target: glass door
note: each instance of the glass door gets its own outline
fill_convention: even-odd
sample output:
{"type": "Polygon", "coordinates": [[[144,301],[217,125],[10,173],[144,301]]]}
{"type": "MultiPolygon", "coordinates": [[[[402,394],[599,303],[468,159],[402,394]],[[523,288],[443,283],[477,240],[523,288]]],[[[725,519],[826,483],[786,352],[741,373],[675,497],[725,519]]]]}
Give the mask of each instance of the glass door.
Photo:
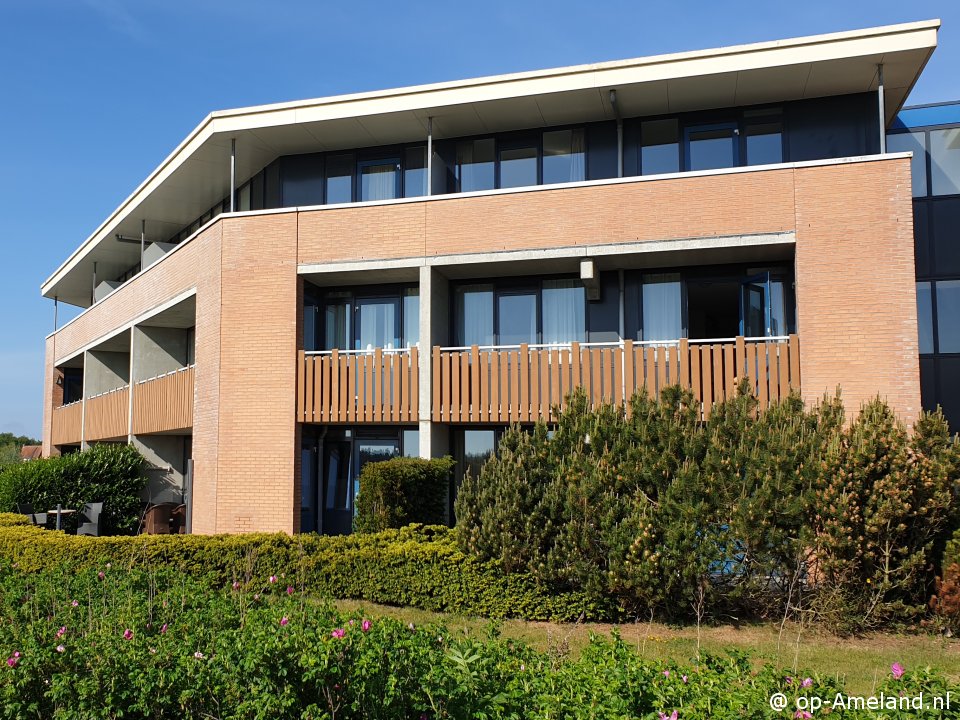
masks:
{"type": "Polygon", "coordinates": [[[301,523],[300,528],[301,532],[314,532],[318,530],[317,521],[318,517],[317,508],[318,491],[317,482],[317,450],[314,444],[305,442],[301,452],[301,523]]]}
{"type": "Polygon", "coordinates": [[[387,460],[400,455],[400,444],[398,438],[359,438],[355,441],[356,451],[355,463],[356,471],[352,482],[353,502],[353,517],[356,513],[356,500],[361,491],[360,478],[363,468],[367,463],[387,460]]]}
{"type": "Polygon", "coordinates": [[[538,340],[538,300],[536,292],[511,292],[498,294],[497,304],[499,335],[498,344],[503,345],[537,344],[538,340]]]}
{"type": "Polygon", "coordinates": [[[746,337],[765,337],[773,334],[772,331],[770,294],[770,273],[762,273],[748,278],[741,283],[741,309],[740,334],[746,337]]]}
{"type": "Polygon", "coordinates": [[[386,200],[400,197],[401,166],[399,158],[387,158],[385,159],[361,161],[359,165],[360,201],[368,201],[386,200]]]}
{"type": "Polygon", "coordinates": [[[692,171],[736,167],[739,163],[739,137],[736,122],[688,127],[685,131],[685,143],[686,169],[692,171]]]}
{"type": "Polygon", "coordinates": [[[349,534],[352,530],[353,515],[352,470],[352,455],[351,442],[347,440],[323,442],[324,472],[323,518],[322,529],[324,534],[331,535],[349,534]]]}
{"type": "Polygon", "coordinates": [[[392,349],[400,347],[400,301],[399,297],[378,297],[374,298],[356,298],[356,323],[355,350],[372,350],[377,348],[392,349]]]}

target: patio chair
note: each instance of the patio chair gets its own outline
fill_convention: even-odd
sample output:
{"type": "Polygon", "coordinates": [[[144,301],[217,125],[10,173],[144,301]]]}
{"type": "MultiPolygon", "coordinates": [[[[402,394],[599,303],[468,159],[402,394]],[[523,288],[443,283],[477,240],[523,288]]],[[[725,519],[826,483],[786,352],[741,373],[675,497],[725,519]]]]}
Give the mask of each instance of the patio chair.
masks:
{"type": "Polygon", "coordinates": [[[171,512],[170,530],[171,534],[185,534],[186,530],[186,504],[181,504],[174,507],[171,512]]]}
{"type": "Polygon", "coordinates": [[[147,510],[144,518],[143,531],[147,534],[170,534],[171,530],[171,514],[174,507],[172,503],[162,503],[151,506],[147,510]]]}
{"type": "Polygon", "coordinates": [[[42,527],[46,527],[48,519],[47,517],[47,513],[35,513],[33,510],[32,504],[26,503],[16,505],[17,512],[30,518],[32,523],[36,526],[42,527]]]}
{"type": "Polygon", "coordinates": [[[79,519],[79,524],[77,528],[77,535],[84,535],[98,537],[101,535],[101,519],[103,507],[103,502],[85,504],[81,511],[79,519]]]}

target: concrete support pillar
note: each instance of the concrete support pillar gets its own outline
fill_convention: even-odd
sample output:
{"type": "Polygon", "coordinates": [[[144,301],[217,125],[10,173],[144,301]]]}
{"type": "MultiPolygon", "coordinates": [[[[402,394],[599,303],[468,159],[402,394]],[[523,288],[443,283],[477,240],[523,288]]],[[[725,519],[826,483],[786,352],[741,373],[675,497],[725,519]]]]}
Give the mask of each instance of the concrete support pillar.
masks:
{"type": "Polygon", "coordinates": [[[431,417],[433,380],[432,375],[432,354],[434,346],[442,346],[448,344],[449,322],[449,281],[434,268],[425,266],[420,268],[420,356],[419,379],[419,455],[425,459],[449,453],[449,435],[447,426],[432,421],[431,417]]]}

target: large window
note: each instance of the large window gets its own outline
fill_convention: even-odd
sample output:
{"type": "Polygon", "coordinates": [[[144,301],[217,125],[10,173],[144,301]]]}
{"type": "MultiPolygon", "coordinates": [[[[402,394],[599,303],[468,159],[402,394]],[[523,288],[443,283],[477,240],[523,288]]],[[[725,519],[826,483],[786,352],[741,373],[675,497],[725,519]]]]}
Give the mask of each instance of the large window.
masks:
{"type": "Polygon", "coordinates": [[[305,318],[310,312],[309,303],[305,303],[304,345],[307,350],[312,349],[309,332],[316,332],[323,341],[317,344],[321,350],[346,349],[364,350],[409,348],[419,342],[419,292],[417,287],[405,287],[387,286],[365,289],[360,291],[342,290],[327,291],[323,296],[319,309],[322,327],[313,329],[305,318]]]}
{"type": "Polygon", "coordinates": [[[675,173],[680,171],[679,127],[677,119],[666,119],[643,122],[641,126],[641,140],[640,171],[644,175],[675,173]]]}
{"type": "Polygon", "coordinates": [[[500,143],[499,156],[499,167],[500,177],[499,188],[525,187],[538,184],[538,151],[535,141],[531,139],[523,141],[505,142],[500,143]]]}
{"type": "Polygon", "coordinates": [[[924,354],[932,354],[934,350],[934,339],[932,309],[931,282],[918,282],[916,287],[917,296],[918,329],[919,339],[919,353],[924,354]]]}
{"type": "Polygon", "coordinates": [[[732,124],[687,127],[686,132],[686,169],[692,171],[736,167],[739,163],[737,136],[737,125],[732,124]]]}
{"type": "Polygon", "coordinates": [[[490,283],[462,285],[454,289],[454,337],[457,346],[485,345],[560,344],[585,341],[587,332],[586,311],[587,305],[584,289],[579,279],[547,279],[531,284],[518,285],[509,283],[497,285],[490,283]]]}
{"type": "Polygon", "coordinates": [[[398,158],[388,158],[377,160],[367,160],[359,163],[360,181],[360,201],[376,201],[393,199],[399,197],[400,191],[400,176],[401,166],[398,158]]]}
{"type": "Polygon", "coordinates": [[[407,148],[404,155],[404,197],[415,197],[426,196],[428,192],[427,153],[425,146],[407,148]]]}
{"type": "Polygon", "coordinates": [[[585,131],[581,128],[549,130],[537,135],[527,133],[499,138],[485,138],[457,142],[455,175],[457,191],[464,192],[582,181],[586,176],[585,131]]]}
{"type": "Polygon", "coordinates": [[[456,160],[456,171],[457,189],[462,192],[478,191],[493,189],[495,185],[495,142],[493,138],[465,141],[457,143],[456,160]]]}
{"type": "Polygon", "coordinates": [[[325,204],[348,203],[353,201],[353,176],[355,161],[353,154],[328,155],[326,162],[325,185],[325,204]]]}
{"type": "Polygon", "coordinates": [[[679,273],[644,274],[642,289],[642,341],[675,340],[683,336],[682,311],[683,307],[680,277],[679,273]]]}
{"type": "Polygon", "coordinates": [[[581,181],[585,179],[585,142],[583,129],[566,129],[568,130],[548,131],[543,133],[543,142],[542,179],[543,184],[549,184],[581,181]]]}
{"type": "Polygon", "coordinates": [[[887,152],[912,152],[913,156],[911,161],[912,193],[913,197],[921,197],[927,195],[926,133],[922,132],[908,132],[892,134],[887,137],[887,152]]]}
{"type": "Polygon", "coordinates": [[[930,131],[929,136],[929,148],[931,168],[931,195],[945,195],[960,194],[960,128],[950,128],[930,131]]]}
{"type": "Polygon", "coordinates": [[[778,117],[752,117],[744,126],[744,146],[746,165],[754,165],[778,164],[783,162],[782,123],[778,117]]]}
{"type": "Polygon", "coordinates": [[[960,353],[960,322],[956,319],[960,318],[960,280],[951,280],[935,282],[936,294],[937,336],[937,352],[942,353],[960,353]]]}

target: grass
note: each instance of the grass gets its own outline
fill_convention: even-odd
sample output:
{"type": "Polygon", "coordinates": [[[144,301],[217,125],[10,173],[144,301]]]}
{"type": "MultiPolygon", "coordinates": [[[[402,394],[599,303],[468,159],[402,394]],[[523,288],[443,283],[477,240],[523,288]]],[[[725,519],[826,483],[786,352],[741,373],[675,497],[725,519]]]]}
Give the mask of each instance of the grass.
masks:
{"type": "MultiPolygon", "coordinates": [[[[944,673],[955,682],[960,682],[960,641],[927,634],[878,633],[852,638],[799,630],[797,625],[787,625],[782,633],[779,624],[754,624],[742,626],[719,625],[700,628],[699,646],[704,652],[717,653],[732,648],[748,652],[756,661],[775,664],[791,675],[795,668],[845,680],[848,693],[870,694],[877,683],[888,673],[892,663],[899,662],[907,667],[931,667],[944,673]]],[[[622,637],[644,657],[687,663],[695,662],[698,645],[697,627],[677,627],[656,623],[641,623],[619,626],[622,637]]],[[[498,625],[503,636],[522,640],[538,649],[562,653],[578,653],[588,641],[590,634],[607,634],[615,626],[603,624],[563,624],[506,620],[498,625]]],[[[336,606],[345,611],[359,611],[375,616],[389,616],[407,623],[423,624],[432,622],[441,623],[454,631],[477,635],[485,633],[491,621],[408,608],[389,607],[361,601],[337,601],[336,606]]]]}

